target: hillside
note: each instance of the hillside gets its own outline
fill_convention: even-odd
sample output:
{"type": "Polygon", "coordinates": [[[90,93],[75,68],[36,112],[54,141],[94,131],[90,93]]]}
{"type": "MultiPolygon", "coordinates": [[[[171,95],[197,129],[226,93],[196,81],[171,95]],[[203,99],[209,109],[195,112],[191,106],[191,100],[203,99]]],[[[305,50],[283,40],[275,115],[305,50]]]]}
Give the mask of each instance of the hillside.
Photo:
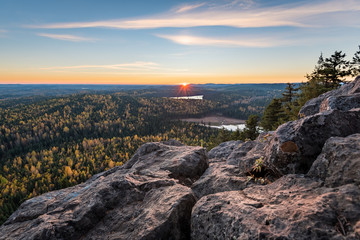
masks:
{"type": "Polygon", "coordinates": [[[194,124],[175,121],[176,113],[183,115],[198,113],[208,106],[208,102],[170,102],[170,100],[158,98],[153,99],[125,96],[118,94],[111,95],[97,94],[87,94],[85,95],[73,95],[45,100],[24,106],[0,109],[0,223],[4,222],[17,207],[25,200],[43,193],[75,185],[85,181],[95,174],[123,164],[127,161],[142,144],[151,141],[164,141],[170,138],[175,138],[189,145],[206,145],[211,135],[217,132],[217,130],[198,126],[194,124]]]}
{"type": "Polygon", "coordinates": [[[218,134],[218,130],[199,126],[193,123],[186,123],[177,120],[187,117],[199,117],[211,114],[235,116],[246,118],[251,114],[260,114],[271,98],[279,94],[280,89],[284,89],[284,84],[206,85],[191,85],[186,88],[187,94],[200,93],[205,94],[206,100],[174,100],[165,97],[185,94],[181,86],[113,85],[18,85],[0,85],[0,225],[26,200],[49,191],[57,190],[84,182],[95,174],[123,164],[132,156],[138,147],[147,142],[176,139],[186,144],[207,147],[214,144],[211,139],[218,134]]]}

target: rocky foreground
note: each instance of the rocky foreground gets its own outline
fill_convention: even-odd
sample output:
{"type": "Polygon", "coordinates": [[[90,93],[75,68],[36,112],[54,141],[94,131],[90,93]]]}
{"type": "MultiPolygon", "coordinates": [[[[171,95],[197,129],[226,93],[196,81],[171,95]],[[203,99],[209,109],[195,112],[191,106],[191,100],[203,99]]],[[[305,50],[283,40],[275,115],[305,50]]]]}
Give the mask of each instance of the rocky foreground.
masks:
{"type": "Polygon", "coordinates": [[[300,111],[301,119],[281,125],[276,131],[262,134],[254,141],[245,142],[237,141],[225,142],[207,153],[203,148],[185,146],[175,141],[144,144],[124,166],[115,168],[97,175],[82,184],[69,188],[44,194],[24,202],[16,212],[0,227],[0,239],[200,239],[360,239],[360,77],[352,82],[309,101],[300,111]],[[254,166],[260,166],[259,170],[254,170],[254,166]]]}

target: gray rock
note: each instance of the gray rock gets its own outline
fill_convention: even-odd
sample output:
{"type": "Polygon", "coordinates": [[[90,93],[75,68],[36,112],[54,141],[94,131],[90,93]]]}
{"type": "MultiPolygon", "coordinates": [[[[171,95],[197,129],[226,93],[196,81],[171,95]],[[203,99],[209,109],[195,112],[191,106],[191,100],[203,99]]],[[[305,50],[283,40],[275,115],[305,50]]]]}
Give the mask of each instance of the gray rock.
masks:
{"type": "Polygon", "coordinates": [[[226,163],[230,165],[240,165],[238,164],[242,161],[240,160],[245,157],[248,153],[251,150],[257,145],[256,141],[248,141],[241,144],[231,152],[231,153],[226,160],[226,163]]]}
{"type": "Polygon", "coordinates": [[[238,140],[240,141],[232,141],[224,142],[209,151],[208,154],[209,159],[211,162],[211,159],[218,159],[223,160],[228,158],[228,157],[234,149],[238,147],[242,142],[242,141],[238,140]]]}
{"type": "Polygon", "coordinates": [[[166,145],[161,143],[148,143],[140,147],[132,159],[123,166],[115,168],[103,173],[96,175],[86,182],[77,186],[44,194],[26,201],[20,207],[0,228],[0,239],[190,239],[190,218],[191,210],[195,202],[195,198],[189,186],[198,178],[199,178],[208,166],[208,161],[204,149],[196,147],[166,145]]]}
{"type": "Polygon", "coordinates": [[[211,194],[228,191],[241,190],[251,185],[247,176],[252,169],[255,160],[263,156],[264,154],[264,148],[272,138],[272,132],[267,132],[259,135],[259,137],[254,141],[241,142],[241,141],[234,142],[236,141],[225,142],[224,144],[220,144],[213,154],[208,153],[213,157],[210,161],[210,166],[201,177],[200,179],[193,184],[192,188],[196,197],[199,198],[211,194]],[[214,156],[220,156],[221,158],[217,158],[214,156]],[[219,153],[221,154],[214,154],[219,153]]]}
{"type": "Polygon", "coordinates": [[[359,108],[360,106],[359,96],[360,90],[360,75],[355,80],[344,85],[338,89],[331,91],[325,93],[316,98],[309,100],[301,109],[298,116],[309,116],[323,111],[334,110],[338,110],[347,111],[353,108],[359,108]]]}
{"type": "MultiPolygon", "coordinates": [[[[267,153],[265,152],[266,148],[269,144],[273,138],[273,132],[264,132],[258,136],[256,140],[247,142],[240,148],[239,147],[238,151],[234,151],[232,155],[228,158],[227,162],[233,161],[234,163],[237,159],[237,163],[242,173],[245,174],[252,170],[252,166],[253,167],[256,160],[260,158],[264,158],[265,157],[267,153]],[[247,153],[243,156],[241,156],[245,153],[247,153]]],[[[266,167],[270,168],[270,166],[263,166],[266,167]]]]}
{"type": "Polygon", "coordinates": [[[329,139],[325,144],[321,154],[317,158],[313,164],[308,174],[310,176],[319,178],[325,182],[325,186],[329,186],[333,187],[353,183],[360,186],[360,134],[355,134],[344,138],[338,137],[334,137],[329,139]]]}
{"type": "Polygon", "coordinates": [[[353,111],[345,111],[347,112],[336,110],[328,111],[309,116],[295,121],[288,122],[280,126],[275,132],[272,141],[266,146],[265,153],[265,159],[264,163],[269,166],[276,169],[283,174],[294,173],[307,173],[315,159],[321,152],[323,146],[327,139],[335,136],[344,137],[356,133],[360,133],[360,109],[353,111]]]}
{"type": "MultiPolygon", "coordinates": [[[[221,146],[222,156],[226,156],[225,152],[230,153],[225,162],[224,158],[220,159],[215,158],[211,159],[209,167],[201,177],[201,178],[192,185],[192,189],[196,197],[199,198],[211,194],[228,191],[241,190],[253,184],[253,181],[249,181],[248,177],[256,160],[264,156],[265,156],[265,147],[273,137],[273,132],[267,132],[259,135],[257,139],[253,141],[249,141],[238,144],[234,149],[232,144],[225,144],[221,146]]],[[[271,180],[282,176],[271,171],[272,176],[268,176],[271,180]]],[[[269,174],[271,169],[266,166],[263,166],[264,174],[269,174]]]]}
{"type": "Polygon", "coordinates": [[[320,107],[319,112],[322,112],[331,110],[335,110],[348,111],[352,109],[355,109],[360,107],[360,93],[357,94],[341,96],[336,96],[338,97],[331,96],[322,101],[320,107]]]}
{"type": "Polygon", "coordinates": [[[238,166],[225,164],[227,163],[223,161],[223,162],[210,163],[209,168],[205,172],[200,179],[195,182],[192,186],[192,189],[196,197],[199,199],[204,196],[215,193],[228,191],[239,190],[244,189],[248,184],[247,177],[241,174],[240,170],[238,166]]]}
{"type": "Polygon", "coordinates": [[[166,145],[175,146],[184,146],[184,144],[174,139],[171,139],[166,141],[160,142],[166,145]]]}
{"type": "Polygon", "coordinates": [[[200,199],[193,208],[191,221],[192,239],[202,240],[207,239],[320,239],[360,239],[360,190],[358,186],[351,184],[342,186],[338,188],[329,188],[321,187],[321,182],[305,178],[301,175],[287,175],[271,184],[264,186],[252,186],[242,191],[225,192],[208,195],[200,199]]]}

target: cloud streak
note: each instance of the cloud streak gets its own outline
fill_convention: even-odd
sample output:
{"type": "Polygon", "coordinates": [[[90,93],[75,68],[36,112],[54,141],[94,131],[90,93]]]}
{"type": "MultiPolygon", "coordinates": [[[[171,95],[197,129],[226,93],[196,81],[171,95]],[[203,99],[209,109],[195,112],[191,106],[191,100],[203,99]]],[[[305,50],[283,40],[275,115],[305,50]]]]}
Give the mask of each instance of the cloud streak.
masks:
{"type": "Polygon", "coordinates": [[[187,35],[157,35],[158,37],[166,39],[174,42],[178,44],[187,45],[209,46],[228,47],[272,47],[277,46],[290,45],[295,42],[284,40],[267,37],[262,37],[252,38],[246,37],[242,38],[238,37],[230,39],[219,38],[207,37],[187,35]]]}
{"type": "MultiPolygon", "coordinates": [[[[59,23],[29,26],[33,28],[52,29],[85,28],[107,28],[130,29],[149,29],[164,28],[168,27],[173,28],[180,28],[210,26],[225,26],[239,28],[270,27],[284,26],[305,27],[314,27],[347,25],[349,21],[341,22],[340,14],[346,16],[347,13],[356,13],[360,11],[360,1],[356,0],[345,0],[341,1],[335,0],[330,0],[326,1],[315,1],[299,5],[290,4],[273,7],[243,9],[242,7],[236,8],[224,9],[219,7],[220,11],[213,8],[204,9],[188,12],[200,7],[200,4],[196,5],[187,5],[179,8],[177,13],[168,13],[148,18],[143,18],[123,20],[116,20],[83,22],[59,23]]],[[[360,24],[360,20],[352,19],[355,24],[360,24]]]]}
{"type": "Polygon", "coordinates": [[[94,42],[95,40],[96,39],[87,38],[74,35],[60,34],[53,34],[43,33],[39,33],[36,35],[49,38],[59,40],[69,41],[76,42],[94,42]]]}
{"type": "Polygon", "coordinates": [[[128,63],[117,64],[105,65],[86,65],[66,66],[60,66],[41,68],[43,70],[56,70],[75,69],[106,69],[121,70],[125,70],[146,69],[157,69],[159,65],[156,63],[152,62],[148,62],[136,61],[138,62],[128,63]]]}
{"type": "Polygon", "coordinates": [[[164,72],[187,72],[189,69],[182,69],[166,68],[157,63],[151,62],[136,61],[138,62],[126,63],[117,64],[99,65],[86,65],[64,66],[58,66],[39,68],[42,70],[55,70],[56,72],[61,71],[61,72],[74,70],[75,71],[79,70],[82,71],[87,70],[85,71],[95,70],[95,72],[104,73],[103,70],[107,70],[114,71],[111,73],[121,73],[140,74],[143,72],[149,73],[150,72],[156,73],[157,71],[164,72]]]}
{"type": "Polygon", "coordinates": [[[174,11],[177,13],[182,13],[190,11],[203,6],[206,4],[204,3],[198,3],[200,4],[188,5],[184,5],[180,7],[179,7],[174,11]]]}

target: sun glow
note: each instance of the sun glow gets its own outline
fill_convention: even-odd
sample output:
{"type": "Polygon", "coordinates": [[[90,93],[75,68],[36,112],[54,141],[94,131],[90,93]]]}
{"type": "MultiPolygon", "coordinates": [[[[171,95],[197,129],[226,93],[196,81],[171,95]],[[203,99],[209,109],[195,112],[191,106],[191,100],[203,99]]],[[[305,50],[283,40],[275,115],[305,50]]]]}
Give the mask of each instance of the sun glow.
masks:
{"type": "Polygon", "coordinates": [[[178,94],[176,95],[181,96],[179,95],[184,96],[188,96],[190,93],[190,84],[185,82],[183,83],[181,83],[179,89],[178,94]]]}

